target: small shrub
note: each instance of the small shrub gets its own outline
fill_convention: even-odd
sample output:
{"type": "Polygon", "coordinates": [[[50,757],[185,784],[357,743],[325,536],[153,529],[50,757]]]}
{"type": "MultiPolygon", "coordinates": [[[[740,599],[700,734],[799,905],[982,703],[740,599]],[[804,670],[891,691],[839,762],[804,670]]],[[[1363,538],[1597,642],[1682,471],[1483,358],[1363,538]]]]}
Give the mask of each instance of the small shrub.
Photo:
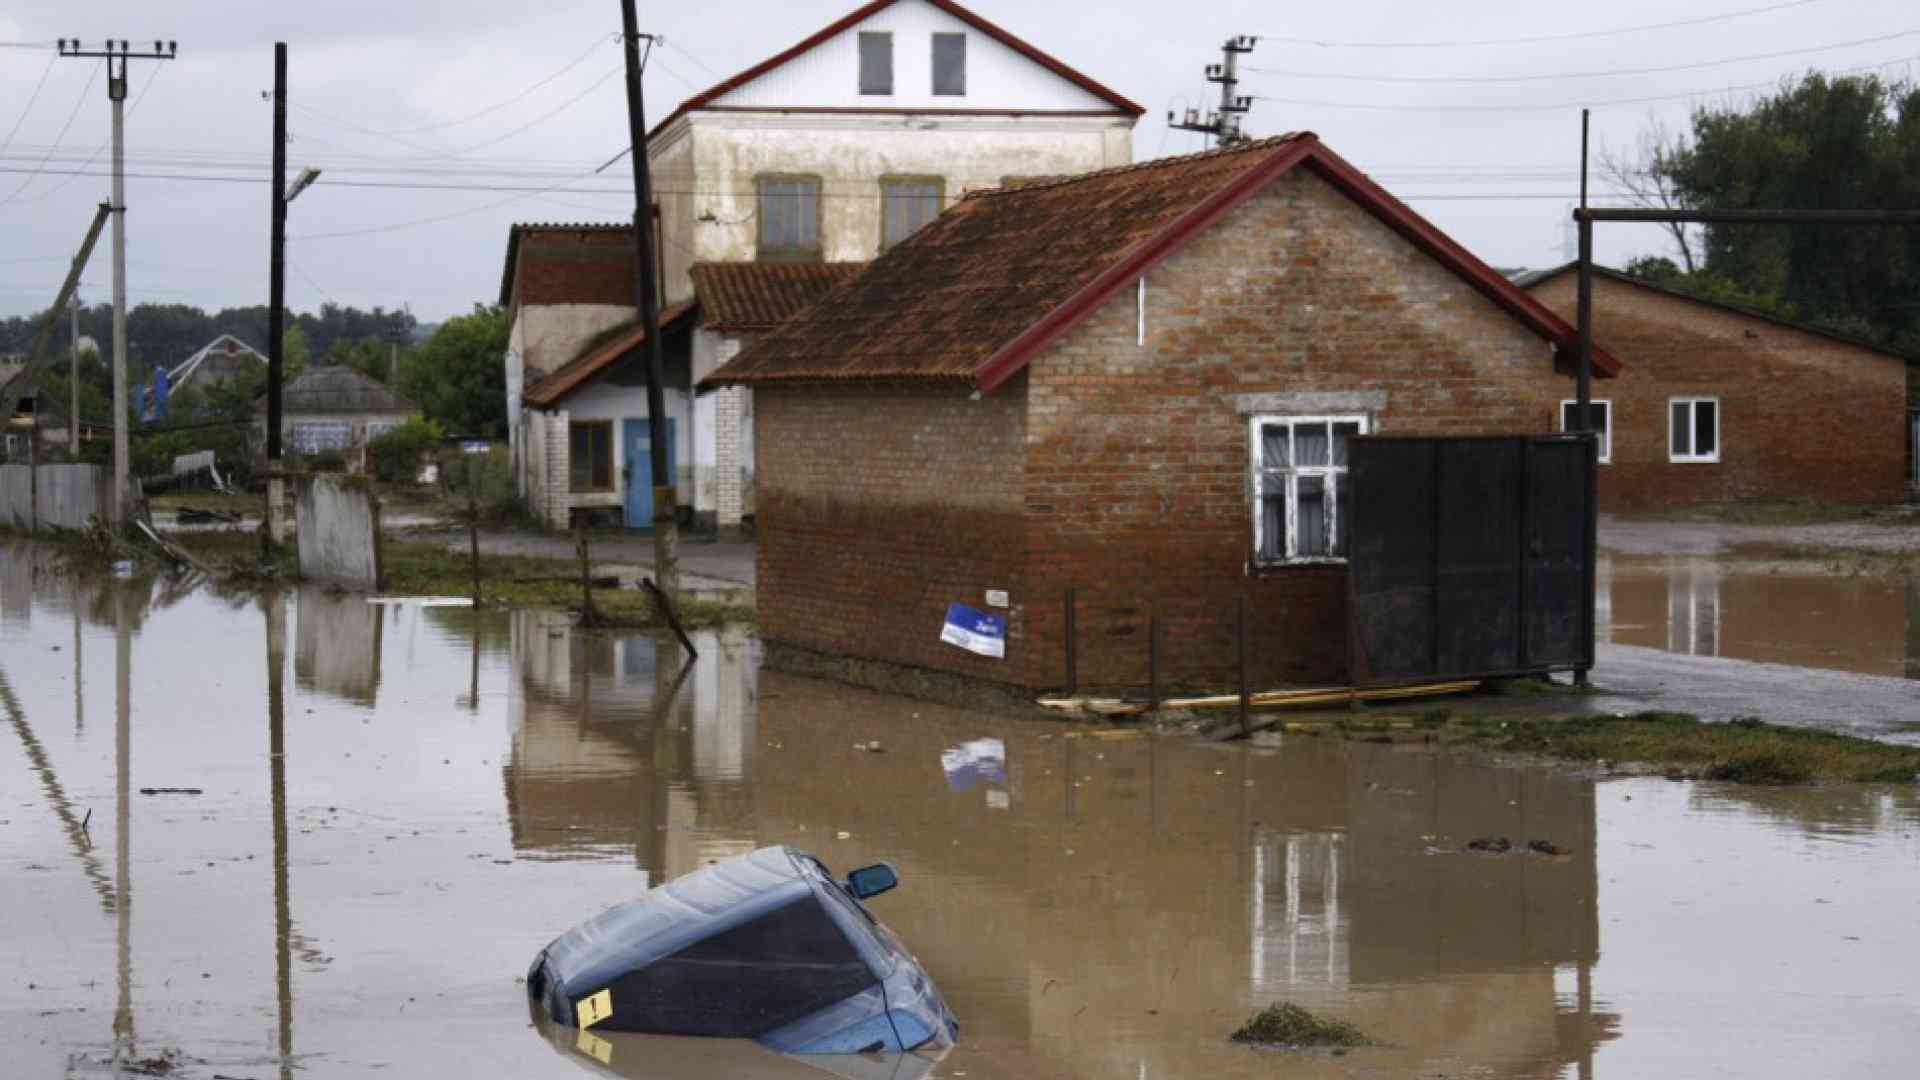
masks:
{"type": "Polygon", "coordinates": [[[417,480],[422,452],[437,449],[444,440],[444,432],[436,422],[416,416],[370,440],[367,445],[370,471],[383,483],[413,484],[417,480]]]}
{"type": "Polygon", "coordinates": [[[1298,1047],[1355,1047],[1371,1045],[1372,1041],[1350,1023],[1317,1017],[1302,1007],[1289,1003],[1279,1003],[1263,1009],[1232,1034],[1231,1041],[1263,1045],[1298,1047]]]}
{"type": "Polygon", "coordinates": [[[344,453],[338,450],[321,450],[305,457],[304,465],[311,470],[321,472],[344,472],[348,468],[344,453]]]}
{"type": "Polygon", "coordinates": [[[1807,783],[1813,779],[1813,771],[1801,761],[1777,749],[1756,749],[1737,752],[1727,759],[1709,766],[1702,774],[1705,779],[1754,784],[1789,785],[1807,783]]]}

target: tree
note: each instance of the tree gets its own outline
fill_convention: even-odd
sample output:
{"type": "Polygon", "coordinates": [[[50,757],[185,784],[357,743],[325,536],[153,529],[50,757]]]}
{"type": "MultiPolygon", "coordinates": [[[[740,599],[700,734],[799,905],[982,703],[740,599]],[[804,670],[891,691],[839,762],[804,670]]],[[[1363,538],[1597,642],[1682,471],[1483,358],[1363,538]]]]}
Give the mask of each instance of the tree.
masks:
{"type": "Polygon", "coordinates": [[[506,433],[504,358],[507,346],[507,321],[503,308],[476,304],[473,313],[445,321],[424,344],[403,356],[398,389],[421,405],[424,413],[450,433],[500,437],[506,433]]]}
{"type": "MultiPolygon", "coordinates": [[[[1631,157],[1603,146],[1597,155],[1602,176],[1637,206],[1652,209],[1669,210],[1690,209],[1691,203],[1670,174],[1689,147],[1684,139],[1670,134],[1656,117],[1639,136],[1636,154],[1631,157]]],[[[1688,274],[1696,272],[1694,227],[1681,223],[1663,223],[1688,274]]]]}
{"type": "Polygon", "coordinates": [[[1640,256],[1629,261],[1625,268],[1626,276],[1656,284],[1669,284],[1682,275],[1681,268],[1670,259],[1660,256],[1640,256]]]}

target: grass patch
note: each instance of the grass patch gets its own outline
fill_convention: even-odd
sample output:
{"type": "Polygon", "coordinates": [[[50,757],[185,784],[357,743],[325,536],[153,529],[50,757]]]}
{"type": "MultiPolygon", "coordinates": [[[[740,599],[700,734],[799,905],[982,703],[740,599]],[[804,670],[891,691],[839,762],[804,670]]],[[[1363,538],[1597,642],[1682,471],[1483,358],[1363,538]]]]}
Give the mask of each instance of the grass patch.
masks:
{"type": "Polygon", "coordinates": [[[1645,712],[1623,717],[1602,716],[1515,720],[1476,716],[1449,725],[1446,740],[1499,751],[1531,754],[1571,761],[1634,763],[1692,772],[1709,779],[1758,784],[1797,784],[1815,780],[1912,782],[1920,771],[1920,750],[1851,736],[1771,724],[1753,718],[1707,724],[1690,715],[1670,712],[1645,712]]]}
{"type": "Polygon", "coordinates": [[[1802,564],[1839,576],[1899,577],[1920,569],[1920,530],[1915,530],[1914,545],[1903,549],[1872,549],[1810,544],[1754,543],[1735,545],[1734,553],[1744,559],[1768,562],[1802,564]]]}
{"type": "MultiPolygon", "coordinates": [[[[520,555],[481,554],[480,561],[482,602],[486,607],[580,609],[582,597],[577,561],[520,555]]],[[[387,540],[382,554],[388,592],[397,595],[472,595],[471,557],[436,543],[387,540]]],[[[608,625],[643,627],[659,623],[651,601],[642,590],[630,588],[596,588],[592,590],[594,608],[608,625]]],[[[690,629],[751,622],[755,613],[749,604],[700,598],[684,598],[679,606],[682,623],[690,629]]]]}
{"type": "Polygon", "coordinates": [[[1747,500],[1686,507],[1643,515],[1649,519],[1658,520],[1766,525],[1788,525],[1856,521],[1884,515],[1884,507],[1829,503],[1811,499],[1792,498],[1747,500]]]}
{"type": "Polygon", "coordinates": [[[1372,1045],[1372,1041],[1353,1025],[1346,1022],[1318,1017],[1301,1007],[1288,1002],[1267,1006],[1229,1036],[1234,1042],[1260,1045],[1305,1048],[1348,1048],[1372,1045]]]}

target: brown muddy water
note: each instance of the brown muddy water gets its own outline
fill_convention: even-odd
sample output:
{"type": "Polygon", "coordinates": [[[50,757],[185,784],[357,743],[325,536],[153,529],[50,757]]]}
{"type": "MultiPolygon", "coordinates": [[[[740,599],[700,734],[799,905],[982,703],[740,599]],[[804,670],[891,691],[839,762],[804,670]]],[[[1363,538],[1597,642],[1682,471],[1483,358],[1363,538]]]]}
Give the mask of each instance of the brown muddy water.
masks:
{"type": "Polygon", "coordinates": [[[778,841],[804,846],[838,869],[885,857],[900,865],[904,883],[873,906],[917,951],[964,1025],[941,1077],[1555,1077],[1902,1076],[1920,1055],[1920,797],[1911,789],[1844,787],[1780,791],[1494,767],[1472,757],[1306,738],[1236,748],[968,713],[762,671],[750,636],[701,634],[701,660],[678,682],[672,645],[648,636],[588,637],[556,616],[386,604],[304,590],[270,600],[36,574],[33,549],[0,547],[0,1075],[23,1078],[112,1076],[112,1062],[172,1054],[177,1077],[825,1076],[743,1045],[616,1037],[592,1044],[531,1026],[519,979],[538,947],[586,916],[710,860],[778,841]],[[1384,1044],[1338,1057],[1246,1050],[1225,1039],[1255,1008],[1282,999],[1353,1022],[1384,1044]],[[1552,841],[1566,856],[1466,854],[1468,840],[1493,835],[1552,841]]]}
{"type": "Polygon", "coordinates": [[[1689,655],[1714,656],[1920,679],[1920,578],[1835,573],[1816,563],[1745,559],[1734,555],[1630,555],[1602,553],[1597,571],[1597,620],[1604,640],[1689,655]]]}

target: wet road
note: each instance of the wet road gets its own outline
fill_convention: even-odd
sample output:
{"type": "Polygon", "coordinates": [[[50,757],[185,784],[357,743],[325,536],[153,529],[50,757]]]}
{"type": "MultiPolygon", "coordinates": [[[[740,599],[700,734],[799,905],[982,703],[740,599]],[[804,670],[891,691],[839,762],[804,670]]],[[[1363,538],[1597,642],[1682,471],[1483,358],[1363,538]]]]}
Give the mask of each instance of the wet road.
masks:
{"type": "Polygon", "coordinates": [[[825,1075],[730,1048],[613,1038],[595,1058],[530,1026],[518,979],[538,947],[582,918],[714,857],[790,841],[841,868],[884,857],[900,864],[904,885],[873,906],[915,949],[963,1021],[963,1041],[935,1075],[978,1077],[1891,1076],[1920,1056],[1920,908],[1920,795],[1910,788],[1854,787],[1778,792],[1642,779],[1606,782],[1407,748],[1296,739],[1257,749],[1011,721],[760,671],[751,638],[708,634],[684,679],[670,643],[647,636],[584,636],[560,617],[390,605],[305,590],[262,602],[139,583],[81,585],[34,571],[31,549],[0,548],[0,1013],[9,1077],[103,1076],[110,1060],[177,1052],[179,1077],[825,1075]],[[1252,1010],[1285,999],[1356,1023],[1387,1045],[1339,1057],[1274,1057],[1224,1040],[1252,1010]],[[1467,855],[1465,841],[1488,834],[1554,841],[1564,857],[1467,855]]]}

